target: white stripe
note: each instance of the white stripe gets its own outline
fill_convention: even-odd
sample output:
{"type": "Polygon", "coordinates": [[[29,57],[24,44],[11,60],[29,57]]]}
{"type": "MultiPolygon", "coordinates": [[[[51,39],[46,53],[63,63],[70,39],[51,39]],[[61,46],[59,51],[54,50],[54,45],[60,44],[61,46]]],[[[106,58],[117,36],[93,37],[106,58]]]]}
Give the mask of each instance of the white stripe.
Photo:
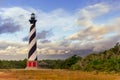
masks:
{"type": "Polygon", "coordinates": [[[30,57],[28,60],[30,61],[34,61],[35,60],[37,56],[37,52],[35,50],[34,52],[30,57]]]}

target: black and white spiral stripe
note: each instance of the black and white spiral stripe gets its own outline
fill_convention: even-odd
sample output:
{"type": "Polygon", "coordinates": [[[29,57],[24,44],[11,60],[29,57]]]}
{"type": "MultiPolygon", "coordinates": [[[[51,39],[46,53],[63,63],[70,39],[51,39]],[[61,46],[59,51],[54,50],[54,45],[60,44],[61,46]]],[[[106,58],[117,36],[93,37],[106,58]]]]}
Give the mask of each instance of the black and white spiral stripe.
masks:
{"type": "Polygon", "coordinates": [[[28,60],[31,61],[36,61],[37,59],[37,52],[36,51],[37,47],[36,34],[35,22],[33,23],[31,23],[30,31],[29,38],[29,49],[28,60]]]}

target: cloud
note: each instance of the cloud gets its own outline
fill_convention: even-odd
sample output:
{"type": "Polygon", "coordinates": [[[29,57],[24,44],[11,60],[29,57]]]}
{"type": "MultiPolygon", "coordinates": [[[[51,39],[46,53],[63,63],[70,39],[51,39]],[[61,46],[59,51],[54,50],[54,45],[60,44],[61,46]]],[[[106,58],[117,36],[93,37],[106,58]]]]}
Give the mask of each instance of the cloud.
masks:
{"type": "Polygon", "coordinates": [[[29,15],[32,13],[28,10],[24,9],[20,7],[13,7],[9,8],[0,8],[0,16],[2,20],[11,19],[13,23],[15,23],[21,26],[22,27],[28,26],[29,25],[28,21],[29,19],[29,15]]]}
{"type": "Polygon", "coordinates": [[[53,36],[53,33],[51,29],[49,30],[44,30],[38,33],[37,36],[38,39],[46,39],[48,37],[53,36]]]}
{"type": "Polygon", "coordinates": [[[97,17],[101,16],[108,13],[108,11],[109,13],[111,9],[109,5],[108,4],[100,3],[99,4],[95,4],[95,5],[88,6],[80,10],[78,14],[79,15],[78,24],[80,27],[85,26],[87,26],[82,29],[81,29],[74,33],[66,37],[67,40],[77,40],[82,42],[86,41],[84,42],[95,42],[103,39],[107,36],[106,35],[115,34],[119,33],[118,32],[119,27],[118,27],[120,24],[118,23],[119,19],[120,18],[116,19],[113,19],[108,21],[108,23],[100,24],[98,24],[94,23],[94,19],[97,17]]]}
{"type": "Polygon", "coordinates": [[[100,51],[110,49],[112,47],[114,47],[117,42],[120,42],[120,34],[118,35],[112,36],[108,38],[98,42],[99,43],[94,44],[93,52],[94,51],[100,51]],[[96,45],[97,45],[97,46],[96,47],[96,45]]]}
{"type": "Polygon", "coordinates": [[[28,36],[25,37],[21,40],[25,41],[28,41],[29,40],[28,36]]]}
{"type": "Polygon", "coordinates": [[[16,24],[11,22],[6,22],[8,23],[4,23],[0,25],[0,34],[7,33],[13,33],[19,31],[20,31],[20,26],[16,24]]]}
{"type": "Polygon", "coordinates": [[[42,28],[52,29],[50,28],[61,28],[63,30],[67,30],[68,28],[68,30],[72,28],[70,27],[73,27],[75,23],[75,19],[76,21],[75,16],[73,16],[64,10],[62,9],[57,9],[52,11],[48,13],[47,13],[40,11],[36,14],[39,16],[36,16],[40,19],[38,23],[42,28]]]}
{"type": "Polygon", "coordinates": [[[119,29],[120,23],[119,22],[120,18],[116,18],[108,21],[109,24],[100,25],[96,24],[93,24],[92,26],[84,28],[83,30],[80,30],[74,33],[69,36],[68,36],[64,39],[71,40],[77,40],[82,42],[83,41],[90,42],[94,42],[104,40],[107,38],[112,37],[110,36],[115,36],[120,34],[119,29]]]}
{"type": "Polygon", "coordinates": [[[8,55],[0,54],[0,60],[20,60],[27,59],[27,54],[23,54],[13,55],[12,54],[8,55]]]}
{"type": "Polygon", "coordinates": [[[78,21],[77,21],[80,26],[84,26],[88,27],[93,25],[93,24],[92,20],[97,17],[109,12],[110,10],[109,6],[107,4],[99,3],[98,4],[87,6],[87,7],[80,10],[79,9],[78,16],[79,16],[78,21]]]}
{"type": "Polygon", "coordinates": [[[46,54],[48,55],[44,54],[40,54],[38,55],[38,59],[45,59],[43,60],[48,59],[53,59],[51,60],[60,59],[65,59],[74,55],[74,54],[78,55],[83,56],[87,55],[90,51],[91,53],[91,50],[74,50],[76,51],[72,51],[64,54],[46,54]]]}
{"type": "Polygon", "coordinates": [[[42,40],[39,42],[44,43],[50,43],[52,41],[48,40],[42,40]]]}
{"type": "Polygon", "coordinates": [[[20,54],[24,54],[28,51],[27,46],[26,44],[22,43],[18,43],[6,41],[0,41],[0,45],[2,45],[2,47],[0,47],[0,54],[9,55],[15,55],[20,54]]]}
{"type": "Polygon", "coordinates": [[[21,30],[21,29],[20,25],[17,24],[12,21],[12,19],[8,18],[9,19],[5,19],[3,20],[0,16],[0,34],[7,33],[14,33],[21,30]]]}
{"type": "MultiPolygon", "coordinates": [[[[116,45],[114,44],[120,40],[120,35],[116,35],[118,36],[114,36],[109,38],[105,40],[102,40],[98,42],[94,43],[88,43],[83,45],[82,46],[80,42],[73,43],[66,40],[67,41],[51,42],[50,43],[48,42],[44,44],[42,43],[38,43],[38,47],[37,51],[38,55],[43,55],[45,56],[46,54],[46,57],[50,55],[55,55],[57,56],[62,55],[66,56],[64,55],[71,55],[76,54],[84,56],[85,55],[89,54],[91,52],[97,51],[101,51],[107,49],[108,49],[113,46],[116,45]]],[[[6,55],[27,55],[28,53],[28,45],[23,43],[18,43],[10,42],[0,41],[0,45],[4,45],[0,47],[0,54],[3,55],[3,54],[6,55]]]]}
{"type": "MultiPolygon", "coordinates": [[[[49,30],[44,30],[40,32],[37,33],[37,39],[45,39],[50,37],[54,35],[51,29],[49,30]]],[[[29,40],[28,36],[27,36],[23,38],[23,41],[28,41],[29,40]]],[[[43,43],[47,41],[42,41],[43,43]]]]}
{"type": "Polygon", "coordinates": [[[89,27],[83,30],[81,30],[65,38],[67,39],[70,40],[68,39],[73,40],[91,40],[89,41],[94,40],[102,39],[104,35],[110,32],[108,27],[104,27],[103,25],[103,27],[97,26],[91,26],[93,27],[89,27]]]}

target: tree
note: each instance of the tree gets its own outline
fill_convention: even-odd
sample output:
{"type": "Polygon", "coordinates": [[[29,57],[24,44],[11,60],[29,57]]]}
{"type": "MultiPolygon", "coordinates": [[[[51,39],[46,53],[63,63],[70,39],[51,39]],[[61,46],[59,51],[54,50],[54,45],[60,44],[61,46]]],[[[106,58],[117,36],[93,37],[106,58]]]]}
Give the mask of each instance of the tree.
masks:
{"type": "Polygon", "coordinates": [[[73,56],[65,60],[62,67],[66,69],[68,69],[74,64],[78,62],[78,60],[82,59],[80,56],[74,55],[73,56]]]}

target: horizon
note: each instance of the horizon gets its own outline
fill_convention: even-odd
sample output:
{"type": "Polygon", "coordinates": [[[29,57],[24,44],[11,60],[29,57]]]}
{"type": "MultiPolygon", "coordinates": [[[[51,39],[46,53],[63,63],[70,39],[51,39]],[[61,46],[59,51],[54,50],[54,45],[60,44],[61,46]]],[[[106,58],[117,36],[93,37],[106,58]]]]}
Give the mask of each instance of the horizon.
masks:
{"type": "Polygon", "coordinates": [[[21,60],[27,58],[28,54],[28,38],[30,25],[29,21],[31,13],[35,13],[37,21],[36,23],[37,39],[38,48],[37,49],[38,56],[38,60],[45,59],[64,59],[70,56],[75,54],[77,55],[84,56],[89,54],[93,52],[99,52],[111,48],[118,42],[120,42],[120,22],[120,0],[73,0],[41,0],[35,0],[37,1],[29,0],[30,1],[24,0],[0,0],[0,60],[4,59],[5,60],[21,60]]]}

